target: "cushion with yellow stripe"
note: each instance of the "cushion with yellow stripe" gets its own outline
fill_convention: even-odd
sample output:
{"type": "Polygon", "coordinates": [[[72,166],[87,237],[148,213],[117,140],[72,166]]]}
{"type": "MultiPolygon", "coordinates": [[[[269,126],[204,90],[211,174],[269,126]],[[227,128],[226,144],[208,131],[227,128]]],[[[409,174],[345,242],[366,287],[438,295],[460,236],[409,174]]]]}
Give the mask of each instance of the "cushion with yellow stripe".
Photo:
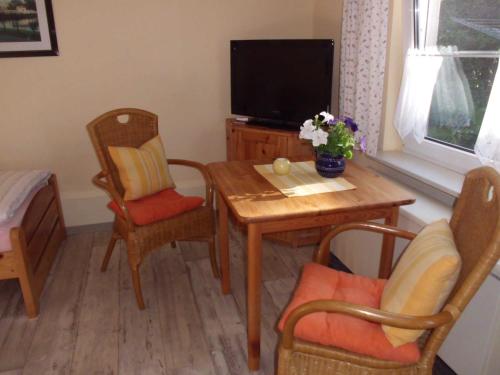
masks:
{"type": "Polygon", "coordinates": [[[125,190],[124,201],[133,200],[153,194],[167,188],[171,188],[175,187],[169,171],[162,142],[160,136],[156,136],[148,141],[138,148],[130,147],[119,147],[109,146],[108,149],[111,157],[118,170],[121,182],[125,190]]]}
{"type": "MultiPolygon", "coordinates": [[[[452,232],[447,221],[443,219],[428,225],[413,239],[399,260],[383,291],[380,308],[385,311],[416,316],[436,314],[442,307],[452,290],[460,273],[461,263],[461,258],[456,248],[452,232]]],[[[396,347],[416,340],[424,331],[397,328],[383,325],[383,329],[388,340],[396,347]]]]}

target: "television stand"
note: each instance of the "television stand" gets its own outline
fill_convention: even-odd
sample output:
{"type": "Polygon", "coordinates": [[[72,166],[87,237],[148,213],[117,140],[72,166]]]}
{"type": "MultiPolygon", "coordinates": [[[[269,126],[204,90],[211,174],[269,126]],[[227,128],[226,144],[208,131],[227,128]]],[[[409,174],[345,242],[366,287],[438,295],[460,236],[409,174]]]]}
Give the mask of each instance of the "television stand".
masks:
{"type": "Polygon", "coordinates": [[[295,130],[287,130],[272,128],[251,122],[242,122],[229,117],[226,121],[226,134],[227,160],[270,160],[280,157],[314,157],[313,149],[309,141],[298,139],[299,132],[295,130]]]}
{"type": "Polygon", "coordinates": [[[298,129],[298,124],[292,123],[285,121],[273,120],[257,118],[249,118],[249,120],[245,123],[251,124],[255,126],[260,126],[266,128],[273,129],[296,132],[297,127],[298,129]]]}
{"type": "MultiPolygon", "coordinates": [[[[237,121],[234,117],[226,119],[226,135],[227,157],[227,161],[240,160],[261,160],[270,162],[274,159],[280,157],[314,157],[313,149],[309,141],[298,139],[299,132],[294,130],[286,130],[270,128],[265,126],[255,124],[250,121],[246,122],[237,121]]],[[[314,227],[313,229],[299,230],[269,234],[264,237],[277,242],[285,243],[294,247],[316,244],[320,242],[321,236],[320,229],[314,227]]]]}

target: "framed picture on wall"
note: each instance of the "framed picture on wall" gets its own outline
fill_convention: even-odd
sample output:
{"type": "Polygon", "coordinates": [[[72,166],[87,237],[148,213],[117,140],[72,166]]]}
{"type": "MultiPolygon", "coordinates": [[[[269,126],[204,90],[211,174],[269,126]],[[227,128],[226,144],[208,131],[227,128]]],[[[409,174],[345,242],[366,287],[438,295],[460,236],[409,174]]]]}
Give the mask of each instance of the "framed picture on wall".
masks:
{"type": "Polygon", "coordinates": [[[0,57],[17,57],[58,55],[58,48],[51,0],[0,0],[0,57]]]}

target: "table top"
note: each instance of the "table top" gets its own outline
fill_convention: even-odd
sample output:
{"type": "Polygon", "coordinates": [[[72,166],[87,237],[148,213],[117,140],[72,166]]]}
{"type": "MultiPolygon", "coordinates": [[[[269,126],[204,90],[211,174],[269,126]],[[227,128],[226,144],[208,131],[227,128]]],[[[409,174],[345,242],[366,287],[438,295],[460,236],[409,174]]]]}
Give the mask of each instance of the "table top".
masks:
{"type": "Polygon", "coordinates": [[[208,164],[208,168],[218,191],[238,220],[243,223],[253,223],[286,219],[289,218],[313,216],[357,210],[383,208],[405,205],[414,203],[415,199],[413,195],[386,179],[352,161],[347,161],[346,169],[342,176],[357,187],[353,190],[317,194],[301,197],[286,197],[254,169],[253,164],[269,164],[269,162],[260,161],[240,161],[218,162],[208,164]]]}

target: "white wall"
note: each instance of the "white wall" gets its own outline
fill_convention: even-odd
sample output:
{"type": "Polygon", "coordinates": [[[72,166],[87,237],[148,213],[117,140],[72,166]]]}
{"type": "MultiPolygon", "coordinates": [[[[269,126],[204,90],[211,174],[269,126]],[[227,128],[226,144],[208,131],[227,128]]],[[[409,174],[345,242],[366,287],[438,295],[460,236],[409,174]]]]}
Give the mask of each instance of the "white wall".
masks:
{"type": "MultiPolygon", "coordinates": [[[[379,234],[355,230],[340,234],[333,242],[332,246],[334,254],[339,257],[345,265],[355,273],[361,275],[373,278],[378,278],[379,263],[381,251],[382,240],[382,236],[379,234]]],[[[421,224],[413,220],[403,212],[400,214],[398,226],[413,232],[418,232],[421,228],[421,224]]],[[[393,264],[395,263],[408,243],[408,241],[398,238],[396,241],[393,264]]],[[[375,222],[384,223],[379,220],[375,222]]]]}
{"type": "MultiPolygon", "coordinates": [[[[100,114],[119,107],[139,107],[159,114],[161,132],[168,156],[207,162],[225,159],[225,137],[224,120],[230,113],[229,64],[229,40],[252,38],[312,38],[316,0],[151,0],[142,2],[135,0],[107,1],[88,0],[82,1],[53,0],[60,57],[0,58],[0,169],[49,168],[57,174],[60,184],[66,221],[69,226],[109,221],[111,217],[104,207],[105,197],[89,183],[92,175],[98,172],[98,164],[84,126],[100,114]]],[[[201,179],[174,169],[174,177],[182,192],[200,190],[201,179]]]]}

